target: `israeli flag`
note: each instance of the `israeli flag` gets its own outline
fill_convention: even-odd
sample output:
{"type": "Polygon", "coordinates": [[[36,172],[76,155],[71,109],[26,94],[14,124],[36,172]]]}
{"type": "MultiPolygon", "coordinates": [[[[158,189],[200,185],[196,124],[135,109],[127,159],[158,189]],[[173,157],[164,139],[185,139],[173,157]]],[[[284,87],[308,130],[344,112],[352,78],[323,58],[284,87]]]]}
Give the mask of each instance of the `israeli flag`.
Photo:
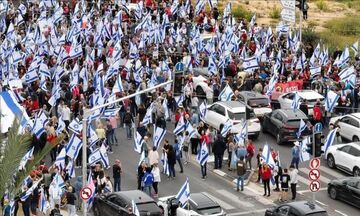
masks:
{"type": "Polygon", "coordinates": [[[25,5],[21,3],[18,8],[18,10],[23,17],[26,13],[27,11],[27,9],[25,5]]]}
{"type": "Polygon", "coordinates": [[[88,163],[90,166],[95,164],[96,163],[101,161],[101,153],[99,148],[95,150],[89,155],[88,163]]]}
{"type": "Polygon", "coordinates": [[[19,169],[17,170],[23,170],[25,167],[28,160],[32,159],[34,150],[34,147],[33,147],[25,154],[20,162],[19,169]]]}
{"type": "Polygon", "coordinates": [[[300,101],[301,99],[298,93],[299,92],[295,92],[295,96],[292,102],[291,107],[295,113],[299,108],[300,106],[300,101]]]}
{"type": "Polygon", "coordinates": [[[190,189],[189,184],[189,180],[187,177],[186,181],[180,189],[176,196],[175,195],[176,200],[178,200],[182,205],[183,206],[184,206],[189,203],[188,202],[190,197],[190,189]]]}
{"type": "Polygon", "coordinates": [[[242,66],[244,71],[249,72],[253,72],[254,70],[259,68],[259,61],[256,56],[249,58],[244,60],[242,66]]]}
{"type": "Polygon", "coordinates": [[[326,138],[324,146],[324,155],[326,155],[327,151],[330,146],[332,146],[333,143],[336,136],[337,128],[335,128],[329,132],[326,138]]]}
{"type": "Polygon", "coordinates": [[[344,51],[343,51],[341,56],[340,57],[339,67],[341,67],[343,65],[347,64],[347,63],[350,59],[349,49],[347,46],[344,51]]]}
{"type": "Polygon", "coordinates": [[[321,52],[320,48],[320,44],[318,43],[313,53],[313,55],[315,58],[319,58],[320,56],[320,52],[321,52]]]}
{"type": "Polygon", "coordinates": [[[172,15],[175,15],[177,12],[179,7],[179,3],[178,0],[174,0],[171,6],[170,10],[172,15]]]}
{"type": "Polygon", "coordinates": [[[328,112],[332,112],[333,108],[335,107],[340,96],[336,93],[335,92],[330,90],[330,91],[327,92],[327,94],[325,102],[325,110],[328,112]]]}
{"type": "Polygon", "coordinates": [[[176,127],[173,132],[174,132],[175,135],[179,135],[181,133],[185,130],[186,124],[185,124],[183,115],[182,115],[179,120],[176,126],[176,127]]]}
{"type": "Polygon", "coordinates": [[[137,207],[137,205],[136,205],[134,200],[132,200],[132,214],[136,216],[140,216],[139,209],[137,207]]]}
{"type": "Polygon", "coordinates": [[[192,136],[194,136],[196,131],[195,130],[189,121],[187,121],[186,126],[186,131],[190,134],[188,135],[191,139],[192,136]]]}
{"type": "Polygon", "coordinates": [[[222,131],[221,129],[221,134],[223,137],[227,137],[226,136],[228,133],[229,132],[231,131],[233,124],[233,122],[229,119],[228,119],[223,126],[222,131]]]}
{"type": "Polygon", "coordinates": [[[52,183],[51,181],[51,185],[52,185],[56,188],[61,189],[65,187],[66,186],[64,180],[60,174],[58,172],[53,179],[52,183]]]}
{"type": "Polygon", "coordinates": [[[68,144],[66,146],[66,155],[73,159],[74,160],[76,159],[79,153],[80,149],[82,146],[82,140],[74,134],[73,134],[70,139],[68,144]]]}
{"type": "Polygon", "coordinates": [[[344,69],[338,74],[340,78],[342,81],[346,81],[349,80],[350,77],[354,74],[355,74],[355,70],[354,66],[349,67],[344,69]]]}
{"type": "Polygon", "coordinates": [[[205,142],[203,142],[197,155],[196,161],[197,160],[202,167],[208,160],[209,155],[207,146],[205,142]]]}
{"type": "Polygon", "coordinates": [[[78,44],[74,47],[71,48],[69,53],[69,57],[70,59],[79,57],[83,55],[83,52],[81,44],[80,43],[78,44]]]}
{"type": "Polygon", "coordinates": [[[106,148],[105,143],[104,141],[99,149],[101,158],[101,161],[103,165],[105,168],[109,168],[110,166],[109,159],[107,153],[107,146],[106,148]]]}
{"type": "Polygon", "coordinates": [[[161,161],[163,165],[163,173],[167,175],[168,177],[170,174],[169,167],[167,157],[167,153],[165,152],[163,152],[161,156],[161,161]]]}
{"type": "Polygon", "coordinates": [[[93,146],[97,143],[99,139],[95,131],[91,125],[89,128],[88,126],[88,134],[89,136],[88,141],[90,148],[93,146]]]}
{"type": "Polygon", "coordinates": [[[142,149],[142,148],[144,141],[142,137],[139,132],[138,133],[135,129],[134,132],[135,130],[134,135],[134,149],[136,152],[141,153],[142,149]]]}
{"type": "Polygon", "coordinates": [[[45,132],[45,127],[48,122],[48,119],[44,112],[41,110],[40,110],[37,115],[33,126],[32,131],[36,136],[39,139],[41,135],[45,132]]]}
{"type": "Polygon", "coordinates": [[[38,73],[37,75],[36,69],[31,69],[24,75],[25,81],[28,84],[30,84],[35,81],[39,80],[38,73]]]}
{"type": "Polygon", "coordinates": [[[303,121],[303,119],[300,120],[300,124],[297,134],[297,138],[300,138],[301,134],[307,127],[306,123],[303,121]]]}
{"type": "Polygon", "coordinates": [[[268,87],[266,94],[266,95],[271,96],[275,89],[275,87],[277,83],[278,79],[278,75],[275,73],[274,72],[269,82],[268,87]]]}
{"type": "Polygon", "coordinates": [[[275,166],[275,163],[271,154],[271,152],[270,148],[268,144],[265,144],[263,148],[262,154],[260,160],[268,165],[272,168],[276,167],[275,166]]]}
{"type": "Polygon", "coordinates": [[[182,94],[177,98],[176,102],[178,107],[183,106],[183,102],[185,101],[185,97],[184,94],[182,94]]]}
{"type": "Polygon", "coordinates": [[[321,74],[321,65],[313,67],[310,67],[310,71],[311,77],[320,76],[321,74]]]}
{"type": "Polygon", "coordinates": [[[354,55],[357,56],[358,54],[358,45],[359,47],[358,42],[357,40],[351,47],[354,52],[354,55]]]}
{"type": "Polygon", "coordinates": [[[201,11],[202,11],[205,6],[206,2],[205,0],[198,0],[196,1],[195,10],[195,15],[199,15],[201,11]]]}
{"type": "Polygon", "coordinates": [[[39,204],[39,208],[40,212],[44,215],[46,215],[47,211],[47,200],[45,194],[44,189],[41,189],[40,196],[39,204]]]}
{"type": "Polygon", "coordinates": [[[219,100],[222,101],[231,101],[231,99],[234,94],[230,86],[227,84],[226,86],[221,92],[218,97],[219,100]]]}
{"type": "Polygon", "coordinates": [[[54,163],[54,166],[58,168],[60,170],[66,169],[65,168],[65,164],[66,152],[66,148],[62,148],[62,149],[59,154],[58,154],[54,163]]]}
{"type": "Polygon", "coordinates": [[[139,163],[138,161],[138,166],[140,166],[142,162],[146,159],[145,155],[145,151],[142,151],[142,152],[140,156],[139,163]]]}
{"type": "Polygon", "coordinates": [[[216,75],[218,73],[218,69],[217,69],[215,57],[212,55],[210,55],[209,59],[208,68],[208,72],[209,76],[216,75]]]}
{"type": "Polygon", "coordinates": [[[74,160],[72,159],[71,158],[68,162],[66,169],[66,172],[70,178],[75,178],[76,174],[75,176],[74,164],[74,160]]]}
{"type": "Polygon", "coordinates": [[[78,118],[74,118],[76,119],[73,119],[71,123],[69,124],[68,129],[75,133],[75,134],[80,135],[82,131],[82,124],[78,118]]]}
{"type": "Polygon", "coordinates": [[[147,111],[141,123],[142,125],[146,126],[151,123],[152,123],[152,110],[151,105],[147,110],[147,111]]]}
{"type": "Polygon", "coordinates": [[[237,134],[236,134],[234,138],[235,142],[239,144],[241,143],[245,144],[244,143],[240,141],[244,141],[247,137],[247,122],[245,119],[242,123],[242,126],[240,132],[237,134]]]}
{"type": "Polygon", "coordinates": [[[154,136],[153,141],[154,145],[156,148],[157,150],[159,146],[160,146],[161,142],[165,135],[166,131],[166,130],[160,127],[155,127],[154,125],[154,136]]]}
{"type": "Polygon", "coordinates": [[[162,104],[162,105],[165,112],[164,115],[165,119],[169,119],[170,117],[169,111],[167,103],[167,99],[165,97],[162,104]]]}
{"type": "Polygon", "coordinates": [[[66,125],[64,121],[63,122],[63,118],[61,115],[58,121],[58,126],[55,132],[57,135],[61,134],[62,132],[66,127],[66,125]]]}
{"type": "Polygon", "coordinates": [[[38,186],[39,183],[41,182],[42,178],[36,182],[34,182],[32,186],[28,189],[22,197],[20,197],[20,199],[22,202],[26,201],[33,192],[38,186]]]}
{"type": "Polygon", "coordinates": [[[206,121],[207,109],[207,104],[205,100],[199,107],[199,115],[200,119],[203,119],[201,120],[206,121]]]}
{"type": "Polygon", "coordinates": [[[306,137],[304,140],[300,141],[300,162],[302,162],[310,160],[310,155],[307,151],[307,145],[309,142],[309,137],[306,137]]]}

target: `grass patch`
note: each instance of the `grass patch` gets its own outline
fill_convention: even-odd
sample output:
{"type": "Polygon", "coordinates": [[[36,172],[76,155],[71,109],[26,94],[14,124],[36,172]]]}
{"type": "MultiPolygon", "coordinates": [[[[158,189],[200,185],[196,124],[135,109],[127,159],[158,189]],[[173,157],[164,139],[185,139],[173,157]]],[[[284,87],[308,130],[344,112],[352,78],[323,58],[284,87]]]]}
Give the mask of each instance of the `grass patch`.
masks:
{"type": "Polygon", "coordinates": [[[236,18],[243,18],[247,20],[248,21],[250,21],[253,14],[251,12],[240,5],[236,5],[236,6],[232,8],[232,15],[236,18]]]}
{"type": "Polygon", "coordinates": [[[319,0],[315,2],[316,7],[321,11],[329,11],[329,6],[328,8],[327,2],[326,2],[323,0],[319,0]]]}
{"type": "Polygon", "coordinates": [[[281,16],[281,11],[279,7],[275,6],[274,5],[270,12],[269,16],[271,17],[269,18],[275,19],[279,19],[281,16]]]}
{"type": "Polygon", "coordinates": [[[353,14],[352,16],[348,16],[343,18],[337,18],[329,21],[325,23],[324,27],[328,29],[333,34],[339,34],[347,36],[355,36],[360,34],[360,27],[359,23],[360,19],[360,15],[355,15],[353,14]]]}

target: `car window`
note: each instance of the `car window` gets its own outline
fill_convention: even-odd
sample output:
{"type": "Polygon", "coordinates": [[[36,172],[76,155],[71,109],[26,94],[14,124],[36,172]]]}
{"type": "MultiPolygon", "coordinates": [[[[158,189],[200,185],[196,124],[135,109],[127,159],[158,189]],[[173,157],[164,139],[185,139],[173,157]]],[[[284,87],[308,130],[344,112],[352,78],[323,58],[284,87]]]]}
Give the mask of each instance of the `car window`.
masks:
{"type": "Polygon", "coordinates": [[[346,153],[348,153],[350,150],[351,146],[347,145],[348,146],[344,146],[340,148],[340,151],[342,151],[346,153]]]}
{"type": "Polygon", "coordinates": [[[349,180],[345,181],[346,185],[350,187],[357,188],[357,186],[359,182],[358,180],[349,180]]]}
{"type": "Polygon", "coordinates": [[[349,124],[350,122],[350,117],[346,116],[344,117],[340,120],[340,121],[344,123],[349,124]]]}
{"type": "Polygon", "coordinates": [[[349,118],[348,124],[352,125],[353,126],[358,128],[359,126],[359,122],[353,118],[349,118]]]}
{"type": "Polygon", "coordinates": [[[121,198],[117,197],[115,200],[115,204],[124,208],[126,207],[127,203],[123,200],[121,198]]]}
{"type": "Polygon", "coordinates": [[[289,212],[290,208],[289,206],[281,206],[277,209],[278,215],[284,216],[287,216],[289,212]]]}
{"type": "Polygon", "coordinates": [[[293,100],[293,99],[295,95],[294,93],[290,93],[286,95],[285,94],[285,98],[292,100],[293,100]]]}
{"type": "Polygon", "coordinates": [[[221,106],[218,106],[216,109],[216,111],[217,113],[222,115],[225,116],[225,108],[221,106]]]}
{"type": "Polygon", "coordinates": [[[259,107],[267,107],[269,106],[269,102],[268,99],[264,98],[257,98],[255,99],[251,99],[248,101],[248,105],[254,108],[259,107]]]}
{"type": "Polygon", "coordinates": [[[245,113],[233,113],[229,111],[228,112],[229,119],[234,120],[243,120],[245,117],[245,113]]]}
{"type": "Polygon", "coordinates": [[[215,112],[216,112],[217,105],[218,106],[220,105],[215,104],[213,105],[208,109],[215,112]]]}
{"type": "Polygon", "coordinates": [[[220,206],[212,206],[214,207],[205,208],[201,208],[197,210],[197,214],[198,213],[202,215],[213,215],[221,213],[222,210],[220,206]]]}
{"type": "Polygon", "coordinates": [[[359,150],[356,148],[351,146],[349,153],[350,154],[356,157],[360,157],[360,150],[359,150]]]}
{"type": "Polygon", "coordinates": [[[274,116],[274,118],[282,122],[283,121],[283,117],[278,113],[277,112],[274,116]]]}

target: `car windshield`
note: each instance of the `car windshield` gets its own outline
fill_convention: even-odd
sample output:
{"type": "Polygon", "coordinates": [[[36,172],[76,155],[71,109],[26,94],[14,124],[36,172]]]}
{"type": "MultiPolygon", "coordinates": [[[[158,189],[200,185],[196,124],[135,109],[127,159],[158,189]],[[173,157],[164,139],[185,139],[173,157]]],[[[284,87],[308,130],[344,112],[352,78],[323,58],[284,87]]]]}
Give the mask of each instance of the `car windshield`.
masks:
{"type": "Polygon", "coordinates": [[[288,120],[286,124],[291,126],[298,127],[300,126],[300,120],[298,119],[292,119],[288,120]]]}
{"type": "Polygon", "coordinates": [[[254,108],[259,107],[268,107],[269,105],[269,101],[265,98],[260,98],[256,99],[249,99],[248,101],[248,105],[254,108]]]}
{"type": "Polygon", "coordinates": [[[233,113],[229,111],[228,112],[229,119],[234,120],[241,120],[245,118],[245,114],[243,111],[243,113],[241,112],[237,113],[233,113]]]}
{"type": "Polygon", "coordinates": [[[198,209],[197,212],[198,213],[201,215],[211,215],[221,213],[222,210],[220,206],[216,206],[214,207],[205,208],[201,209],[198,209]]]}
{"type": "Polygon", "coordinates": [[[308,216],[327,216],[328,215],[327,212],[323,211],[325,212],[318,212],[306,214],[308,216]]]}
{"type": "Polygon", "coordinates": [[[154,213],[160,213],[159,211],[159,207],[157,206],[155,202],[151,202],[147,203],[138,203],[136,204],[138,208],[140,213],[143,212],[149,212],[153,214],[150,215],[155,215],[154,213]]]}

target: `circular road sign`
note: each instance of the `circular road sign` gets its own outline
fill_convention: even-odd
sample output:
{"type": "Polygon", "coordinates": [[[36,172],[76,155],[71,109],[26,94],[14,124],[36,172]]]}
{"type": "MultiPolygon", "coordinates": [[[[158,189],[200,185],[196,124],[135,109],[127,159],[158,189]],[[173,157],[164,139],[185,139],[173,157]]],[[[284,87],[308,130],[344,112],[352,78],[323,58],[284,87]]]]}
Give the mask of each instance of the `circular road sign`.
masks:
{"type": "Polygon", "coordinates": [[[320,171],[317,169],[312,169],[310,170],[308,175],[310,180],[314,181],[319,179],[320,177],[320,171]]]}
{"type": "Polygon", "coordinates": [[[85,187],[80,191],[80,195],[81,199],[85,200],[85,201],[89,199],[90,199],[90,198],[92,194],[92,189],[89,187],[85,187]]]}
{"type": "Polygon", "coordinates": [[[310,160],[309,165],[311,169],[318,169],[319,168],[321,163],[319,158],[314,158],[310,160]]]}
{"type": "Polygon", "coordinates": [[[319,191],[320,187],[320,182],[316,180],[314,181],[313,181],[309,184],[309,188],[311,192],[315,192],[319,191]]]}

